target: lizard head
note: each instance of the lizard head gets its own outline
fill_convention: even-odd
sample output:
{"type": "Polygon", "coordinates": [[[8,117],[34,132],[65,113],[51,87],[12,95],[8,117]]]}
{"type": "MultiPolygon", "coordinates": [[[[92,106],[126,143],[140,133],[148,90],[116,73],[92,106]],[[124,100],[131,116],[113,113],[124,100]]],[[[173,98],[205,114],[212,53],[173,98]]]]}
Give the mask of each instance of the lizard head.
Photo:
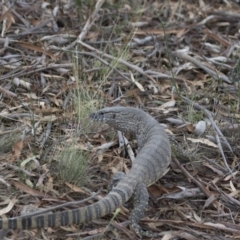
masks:
{"type": "Polygon", "coordinates": [[[131,132],[135,133],[137,132],[139,128],[139,124],[143,123],[142,119],[145,115],[145,113],[141,110],[136,108],[126,107],[108,107],[101,109],[98,111],[91,114],[90,114],[89,118],[95,121],[107,123],[109,126],[113,127],[118,130],[125,132],[131,132]]]}

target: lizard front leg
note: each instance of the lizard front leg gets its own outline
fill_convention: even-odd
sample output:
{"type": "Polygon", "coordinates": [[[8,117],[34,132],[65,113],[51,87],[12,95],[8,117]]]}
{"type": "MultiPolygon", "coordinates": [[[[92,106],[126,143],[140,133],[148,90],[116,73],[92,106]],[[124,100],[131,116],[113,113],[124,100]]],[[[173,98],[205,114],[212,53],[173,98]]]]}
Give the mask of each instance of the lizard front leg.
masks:
{"type": "MultiPolygon", "coordinates": [[[[143,182],[142,182],[137,185],[137,186],[134,193],[132,198],[133,202],[133,210],[132,210],[129,218],[131,223],[130,224],[131,226],[139,237],[142,238],[142,236],[153,237],[158,237],[162,234],[160,233],[155,233],[147,231],[142,230],[142,229],[139,224],[140,219],[142,219],[148,206],[149,195],[147,189],[147,188],[143,182]]],[[[122,172],[118,172],[113,175],[113,176],[108,186],[108,191],[111,191],[117,184],[120,181],[124,178],[125,174],[122,172]]]]}
{"type": "Polygon", "coordinates": [[[149,195],[147,189],[147,188],[144,183],[139,183],[136,188],[135,192],[133,196],[133,201],[134,207],[130,215],[131,226],[140,238],[141,240],[142,236],[145,236],[153,238],[158,237],[163,235],[160,233],[156,233],[149,231],[145,231],[140,227],[138,223],[140,220],[140,219],[144,217],[144,214],[148,206],[149,195]]]}
{"type": "Polygon", "coordinates": [[[118,182],[124,178],[125,174],[125,173],[118,171],[120,172],[116,172],[113,176],[108,186],[108,192],[109,192],[116,186],[118,182]]]}

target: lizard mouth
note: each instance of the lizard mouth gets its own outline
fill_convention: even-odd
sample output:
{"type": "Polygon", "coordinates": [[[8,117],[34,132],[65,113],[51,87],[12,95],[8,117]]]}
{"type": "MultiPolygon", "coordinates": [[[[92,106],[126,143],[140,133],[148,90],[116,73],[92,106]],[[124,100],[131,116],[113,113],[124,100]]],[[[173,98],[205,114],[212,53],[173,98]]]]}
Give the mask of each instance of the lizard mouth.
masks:
{"type": "Polygon", "coordinates": [[[104,122],[104,116],[99,114],[100,113],[93,112],[95,113],[91,113],[89,116],[90,119],[94,121],[103,122],[104,122]]]}
{"type": "Polygon", "coordinates": [[[90,119],[94,121],[99,121],[99,118],[97,114],[95,113],[91,113],[89,116],[90,119]]]}

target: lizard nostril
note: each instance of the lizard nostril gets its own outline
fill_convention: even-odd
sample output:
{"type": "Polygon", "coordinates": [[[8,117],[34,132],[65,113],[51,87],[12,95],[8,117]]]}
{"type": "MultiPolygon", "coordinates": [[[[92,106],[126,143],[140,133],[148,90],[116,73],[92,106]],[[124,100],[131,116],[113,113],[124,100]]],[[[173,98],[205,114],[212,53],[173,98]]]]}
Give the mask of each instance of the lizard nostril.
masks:
{"type": "Polygon", "coordinates": [[[96,119],[96,113],[92,113],[89,115],[90,119],[96,119]]]}

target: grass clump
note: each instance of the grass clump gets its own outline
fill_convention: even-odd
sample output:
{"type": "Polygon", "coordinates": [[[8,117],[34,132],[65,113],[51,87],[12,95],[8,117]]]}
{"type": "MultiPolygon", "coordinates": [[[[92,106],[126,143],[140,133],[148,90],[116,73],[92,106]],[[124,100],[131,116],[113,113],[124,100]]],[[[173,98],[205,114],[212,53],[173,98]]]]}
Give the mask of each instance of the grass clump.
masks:
{"type": "Polygon", "coordinates": [[[88,154],[82,150],[77,148],[77,147],[72,146],[68,147],[66,145],[61,151],[58,156],[58,166],[59,170],[58,175],[60,182],[65,183],[69,183],[78,186],[83,186],[89,178],[88,177],[88,154]]]}

